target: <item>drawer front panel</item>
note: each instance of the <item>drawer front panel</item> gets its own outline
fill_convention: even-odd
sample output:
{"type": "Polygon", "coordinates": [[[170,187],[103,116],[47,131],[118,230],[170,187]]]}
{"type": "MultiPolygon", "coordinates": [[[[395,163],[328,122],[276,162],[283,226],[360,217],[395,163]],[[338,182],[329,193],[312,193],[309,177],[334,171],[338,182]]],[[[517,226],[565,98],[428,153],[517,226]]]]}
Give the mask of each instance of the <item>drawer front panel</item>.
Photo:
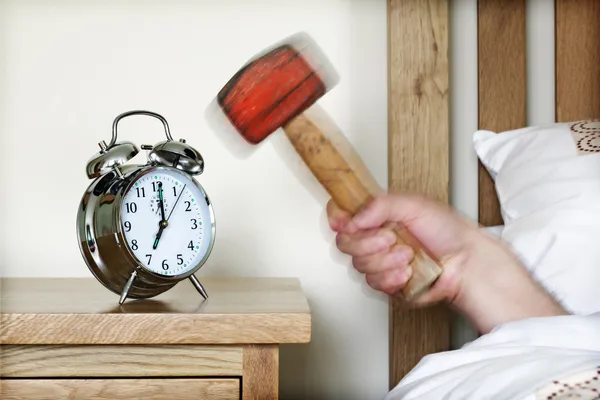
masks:
{"type": "Polygon", "coordinates": [[[188,399],[229,400],[240,400],[240,384],[239,379],[145,379],[4,379],[0,380],[2,400],[51,400],[60,399],[81,400],[128,400],[133,399],[156,400],[184,400],[188,399]]]}
{"type": "Polygon", "coordinates": [[[235,346],[199,346],[195,345],[175,346],[131,346],[85,345],[70,346],[56,345],[2,345],[0,349],[0,371],[2,377],[37,378],[59,378],[92,377],[99,378],[120,377],[143,378],[172,376],[176,377],[197,377],[201,376],[220,377],[242,376],[242,348],[235,346]]]}

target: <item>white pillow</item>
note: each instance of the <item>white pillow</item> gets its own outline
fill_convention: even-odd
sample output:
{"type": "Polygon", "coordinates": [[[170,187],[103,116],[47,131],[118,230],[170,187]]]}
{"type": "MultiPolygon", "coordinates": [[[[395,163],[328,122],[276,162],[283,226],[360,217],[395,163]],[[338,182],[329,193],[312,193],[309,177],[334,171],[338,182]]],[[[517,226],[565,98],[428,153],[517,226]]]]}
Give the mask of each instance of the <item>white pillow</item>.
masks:
{"type": "Polygon", "coordinates": [[[501,236],[521,258],[532,274],[570,310],[575,313],[584,314],[600,311],[600,121],[589,120],[569,123],[558,123],[503,132],[477,131],[474,135],[474,147],[479,158],[494,180],[504,222],[501,236]]]}

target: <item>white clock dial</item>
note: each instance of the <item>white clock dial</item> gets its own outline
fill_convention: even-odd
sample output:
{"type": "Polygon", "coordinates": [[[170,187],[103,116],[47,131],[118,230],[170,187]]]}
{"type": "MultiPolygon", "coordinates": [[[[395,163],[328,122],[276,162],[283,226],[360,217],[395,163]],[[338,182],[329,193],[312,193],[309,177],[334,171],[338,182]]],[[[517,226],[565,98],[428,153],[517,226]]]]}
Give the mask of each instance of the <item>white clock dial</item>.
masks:
{"type": "Polygon", "coordinates": [[[121,208],[121,228],[128,246],[138,260],[144,267],[157,274],[173,276],[187,273],[203,260],[212,247],[213,235],[213,216],[205,194],[188,176],[173,169],[165,168],[157,168],[137,178],[124,195],[121,208]]]}

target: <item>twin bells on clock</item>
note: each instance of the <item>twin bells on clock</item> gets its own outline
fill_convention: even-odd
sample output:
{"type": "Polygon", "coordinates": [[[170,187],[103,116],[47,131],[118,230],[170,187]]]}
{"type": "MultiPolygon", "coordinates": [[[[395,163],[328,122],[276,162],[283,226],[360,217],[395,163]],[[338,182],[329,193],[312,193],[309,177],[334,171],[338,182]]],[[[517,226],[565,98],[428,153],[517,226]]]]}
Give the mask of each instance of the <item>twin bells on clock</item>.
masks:
{"type": "Polygon", "coordinates": [[[211,202],[203,187],[193,178],[203,172],[204,161],[200,153],[182,139],[178,141],[173,140],[166,119],[151,111],[135,110],[118,115],[113,122],[111,143],[99,142],[100,149],[88,162],[86,169],[87,175],[92,181],[82,197],[77,214],[77,233],[80,250],[88,267],[97,280],[109,290],[119,295],[120,305],[128,298],[134,299],[151,298],[168,290],[182,280],[188,279],[204,298],[208,298],[206,291],[194,274],[204,265],[212,250],[215,237],[215,218],[211,202]],[[161,121],[167,138],[153,146],[143,144],[142,149],[149,150],[145,164],[126,164],[140,152],[136,145],[128,141],[117,142],[117,130],[120,119],[135,115],[143,115],[153,117],[161,121]]]}

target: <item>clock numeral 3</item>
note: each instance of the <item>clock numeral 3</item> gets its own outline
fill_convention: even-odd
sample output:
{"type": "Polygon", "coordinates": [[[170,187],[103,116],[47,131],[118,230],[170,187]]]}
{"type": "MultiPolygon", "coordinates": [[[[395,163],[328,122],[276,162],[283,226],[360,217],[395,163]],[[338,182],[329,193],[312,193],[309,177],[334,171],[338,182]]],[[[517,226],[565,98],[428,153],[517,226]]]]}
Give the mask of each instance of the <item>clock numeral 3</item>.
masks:
{"type": "Polygon", "coordinates": [[[193,224],[191,229],[193,230],[197,229],[198,225],[197,224],[197,220],[195,219],[191,219],[192,224],[193,224]]]}
{"type": "Polygon", "coordinates": [[[134,239],[132,241],[132,249],[134,250],[138,250],[138,246],[137,241],[138,240],[134,239]]]}
{"type": "Polygon", "coordinates": [[[132,203],[126,203],[127,213],[136,213],[137,211],[137,206],[135,202],[130,202],[132,203]]]}

